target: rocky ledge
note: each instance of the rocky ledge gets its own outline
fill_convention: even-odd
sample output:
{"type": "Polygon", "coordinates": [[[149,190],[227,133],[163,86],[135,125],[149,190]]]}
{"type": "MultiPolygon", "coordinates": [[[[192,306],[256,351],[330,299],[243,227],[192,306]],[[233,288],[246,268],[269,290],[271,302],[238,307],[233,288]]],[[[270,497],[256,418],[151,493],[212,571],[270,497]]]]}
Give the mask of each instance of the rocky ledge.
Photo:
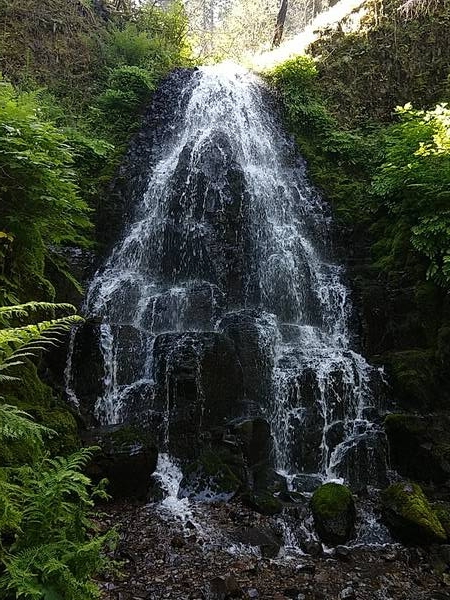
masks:
{"type": "Polygon", "coordinates": [[[392,545],[376,548],[339,546],[328,553],[318,543],[313,554],[279,552],[281,525],[278,517],[258,514],[237,502],[204,504],[192,509],[191,518],[178,519],[155,504],[141,505],[126,503],[109,506],[102,515],[101,528],[117,527],[121,538],[113,556],[120,564],[118,572],[106,576],[99,582],[104,600],[226,600],[230,598],[276,600],[414,600],[450,600],[449,582],[450,546],[444,545],[432,546],[426,549],[408,548],[392,545]]]}

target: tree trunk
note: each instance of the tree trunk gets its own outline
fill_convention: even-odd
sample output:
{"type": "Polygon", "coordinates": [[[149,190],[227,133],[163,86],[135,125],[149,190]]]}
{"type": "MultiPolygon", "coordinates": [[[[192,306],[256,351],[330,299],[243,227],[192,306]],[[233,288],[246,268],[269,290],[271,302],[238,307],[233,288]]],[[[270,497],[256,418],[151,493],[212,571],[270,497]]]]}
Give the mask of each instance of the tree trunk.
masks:
{"type": "Polygon", "coordinates": [[[272,44],[272,48],[278,47],[280,44],[282,39],[285,22],[287,13],[288,5],[288,0],[282,0],[280,8],[278,13],[274,36],[272,44]]]}

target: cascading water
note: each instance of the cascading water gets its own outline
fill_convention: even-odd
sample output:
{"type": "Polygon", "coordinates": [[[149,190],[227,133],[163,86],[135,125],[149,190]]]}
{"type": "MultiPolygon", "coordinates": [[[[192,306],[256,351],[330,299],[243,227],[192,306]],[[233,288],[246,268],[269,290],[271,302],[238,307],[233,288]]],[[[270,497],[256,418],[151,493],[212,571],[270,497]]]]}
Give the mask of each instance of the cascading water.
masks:
{"type": "MultiPolygon", "coordinates": [[[[373,389],[379,374],[355,350],[350,328],[352,310],[342,268],[332,260],[329,210],[308,182],[303,161],[298,159],[278,120],[269,94],[259,78],[237,66],[226,64],[185,72],[174,95],[169,85],[169,118],[155,126],[159,133],[140,168],[141,193],[130,190],[135,199],[123,235],[91,282],[85,309],[95,324],[103,365],[103,384],[86,392],[86,382],[76,386],[75,357],[71,355],[68,378],[72,396],[89,397],[96,419],[101,425],[144,420],[159,434],[166,472],[168,454],[187,465],[212,444],[219,428],[222,443],[233,444],[230,429],[244,419],[260,419],[258,427],[270,426],[267,459],[294,489],[310,490],[326,479],[342,478],[355,487],[380,484],[385,470],[383,437],[375,424],[378,407],[373,389]]],[[[137,143],[146,144],[145,127],[137,143]]]]}

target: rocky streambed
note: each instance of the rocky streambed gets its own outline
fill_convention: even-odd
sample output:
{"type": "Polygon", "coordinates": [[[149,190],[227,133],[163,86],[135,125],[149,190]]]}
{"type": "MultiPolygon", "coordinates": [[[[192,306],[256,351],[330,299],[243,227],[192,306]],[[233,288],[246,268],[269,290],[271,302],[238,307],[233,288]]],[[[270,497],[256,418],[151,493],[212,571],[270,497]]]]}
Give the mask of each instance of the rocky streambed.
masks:
{"type": "Polygon", "coordinates": [[[261,515],[244,506],[238,500],[227,503],[193,504],[183,517],[156,503],[146,505],[127,502],[106,506],[99,520],[102,528],[117,527],[120,539],[112,557],[119,562],[117,571],[104,576],[100,583],[102,598],[110,600],[225,600],[229,598],[259,599],[336,600],[340,599],[375,600],[444,600],[450,597],[449,583],[450,545],[432,545],[426,548],[408,547],[392,544],[375,547],[365,546],[340,546],[327,550],[318,543],[310,545],[308,553],[280,548],[283,525],[278,516],[261,515]]]}

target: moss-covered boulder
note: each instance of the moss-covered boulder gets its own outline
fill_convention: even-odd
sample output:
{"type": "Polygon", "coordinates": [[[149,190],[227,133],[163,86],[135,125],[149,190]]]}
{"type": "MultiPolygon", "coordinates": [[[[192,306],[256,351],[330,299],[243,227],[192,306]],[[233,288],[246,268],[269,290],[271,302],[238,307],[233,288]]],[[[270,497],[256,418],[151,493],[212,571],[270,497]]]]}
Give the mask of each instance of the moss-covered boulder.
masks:
{"type": "Polygon", "coordinates": [[[381,496],[383,517],[395,537],[405,543],[423,545],[427,545],[431,543],[444,543],[447,538],[444,528],[429,503],[421,488],[417,483],[409,482],[400,482],[392,485],[382,492],[381,496]]]}
{"type": "Polygon", "coordinates": [[[322,541],[328,544],[333,545],[343,544],[348,541],[353,533],[356,515],[355,505],[350,489],[343,485],[331,482],[323,485],[316,490],[312,497],[311,504],[315,526],[318,534],[322,541]]]}
{"type": "Polygon", "coordinates": [[[231,499],[243,485],[244,474],[243,463],[240,456],[221,448],[213,449],[205,449],[198,459],[189,463],[184,470],[184,476],[181,482],[179,494],[182,497],[188,497],[206,500],[220,499],[225,500],[231,499]]]}
{"type": "Polygon", "coordinates": [[[432,508],[434,512],[439,520],[447,536],[447,539],[450,540],[450,503],[441,501],[432,504],[432,508]]]}

